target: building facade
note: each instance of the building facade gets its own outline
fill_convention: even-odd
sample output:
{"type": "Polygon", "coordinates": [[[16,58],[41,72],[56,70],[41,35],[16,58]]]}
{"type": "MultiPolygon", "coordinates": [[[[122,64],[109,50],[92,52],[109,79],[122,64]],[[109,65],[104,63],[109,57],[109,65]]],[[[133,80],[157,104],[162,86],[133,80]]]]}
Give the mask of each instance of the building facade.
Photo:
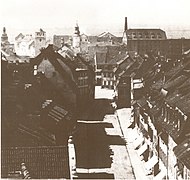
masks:
{"type": "Polygon", "coordinates": [[[41,31],[35,32],[35,36],[33,38],[32,34],[23,35],[21,32],[15,39],[14,48],[15,46],[15,53],[20,56],[27,56],[32,58],[37,56],[40,52],[43,47],[44,49],[47,45],[46,32],[41,29],[39,30],[41,31]]]}
{"type": "Polygon", "coordinates": [[[143,79],[143,86],[136,87],[137,81],[134,81],[132,89],[133,93],[132,100],[133,116],[133,122],[130,127],[133,133],[133,145],[139,157],[143,162],[147,175],[152,175],[153,179],[190,179],[189,174],[190,170],[189,165],[189,111],[189,77],[187,72],[189,68],[188,58],[183,60],[178,64],[169,65],[167,61],[159,61],[159,58],[153,58],[153,56],[146,57],[137,69],[133,68],[127,70],[128,74],[135,73],[132,80],[141,78],[140,84],[143,79]],[[169,69],[164,69],[165,66],[169,69]],[[161,66],[154,66],[159,64],[161,66]]]}

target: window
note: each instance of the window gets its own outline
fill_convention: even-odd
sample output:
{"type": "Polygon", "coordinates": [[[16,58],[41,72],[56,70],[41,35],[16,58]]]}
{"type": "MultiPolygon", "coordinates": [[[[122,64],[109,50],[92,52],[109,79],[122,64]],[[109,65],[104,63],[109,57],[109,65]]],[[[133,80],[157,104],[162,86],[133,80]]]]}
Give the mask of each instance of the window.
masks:
{"type": "Polygon", "coordinates": [[[37,69],[38,69],[37,65],[34,65],[34,73],[33,71],[34,75],[37,75],[37,69]]]}
{"type": "Polygon", "coordinates": [[[133,34],[133,38],[136,38],[137,37],[135,31],[133,34]]]}
{"type": "Polygon", "coordinates": [[[159,39],[162,38],[161,34],[159,32],[157,35],[159,39]]]}
{"type": "Polygon", "coordinates": [[[153,33],[151,33],[151,38],[156,38],[155,34],[153,33]]]}
{"type": "Polygon", "coordinates": [[[145,34],[146,39],[147,38],[149,38],[149,35],[147,31],[145,34]]]}

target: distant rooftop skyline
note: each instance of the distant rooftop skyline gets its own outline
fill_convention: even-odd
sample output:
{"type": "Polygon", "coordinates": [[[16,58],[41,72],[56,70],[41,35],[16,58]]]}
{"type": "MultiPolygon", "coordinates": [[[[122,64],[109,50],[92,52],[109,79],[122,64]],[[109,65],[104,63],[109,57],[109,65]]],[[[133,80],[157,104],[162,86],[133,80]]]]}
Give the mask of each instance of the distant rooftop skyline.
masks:
{"type": "Polygon", "coordinates": [[[14,36],[21,32],[26,33],[33,33],[40,28],[44,29],[51,36],[54,34],[72,34],[77,21],[79,25],[81,33],[97,35],[104,31],[108,31],[118,36],[122,34],[124,27],[124,18],[128,16],[128,28],[159,28],[167,31],[172,29],[176,31],[183,30],[190,32],[190,15],[189,10],[190,4],[190,0],[117,0],[0,0],[0,15],[1,29],[6,26],[8,35],[14,36]]]}

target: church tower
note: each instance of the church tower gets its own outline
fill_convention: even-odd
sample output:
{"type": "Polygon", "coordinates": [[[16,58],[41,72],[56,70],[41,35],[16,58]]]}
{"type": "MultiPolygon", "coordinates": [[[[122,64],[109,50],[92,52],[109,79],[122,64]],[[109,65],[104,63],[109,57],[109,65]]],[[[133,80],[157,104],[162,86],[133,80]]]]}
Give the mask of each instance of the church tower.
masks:
{"type": "Polygon", "coordinates": [[[6,32],[6,28],[4,26],[3,29],[3,33],[1,37],[1,43],[3,44],[7,44],[8,42],[8,37],[6,32]]]}
{"type": "Polygon", "coordinates": [[[73,38],[73,42],[72,43],[73,49],[76,54],[81,52],[81,40],[79,28],[78,24],[76,24],[74,33],[73,38]]]}
{"type": "Polygon", "coordinates": [[[40,52],[41,49],[46,47],[46,32],[41,29],[40,30],[39,32],[35,32],[35,55],[37,56],[40,52]]]}

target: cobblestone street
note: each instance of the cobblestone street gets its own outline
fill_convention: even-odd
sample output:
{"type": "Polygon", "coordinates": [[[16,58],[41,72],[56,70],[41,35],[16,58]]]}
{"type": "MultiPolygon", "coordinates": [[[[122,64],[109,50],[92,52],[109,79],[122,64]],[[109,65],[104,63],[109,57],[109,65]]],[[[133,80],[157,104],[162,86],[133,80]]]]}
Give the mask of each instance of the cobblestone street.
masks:
{"type": "Polygon", "coordinates": [[[77,173],[79,179],[93,179],[91,178],[98,179],[135,179],[126,147],[126,143],[123,138],[122,134],[117,117],[112,112],[111,114],[110,104],[108,100],[96,100],[93,108],[96,113],[92,113],[93,116],[89,118],[94,120],[78,120],[78,130],[75,139],[76,150],[77,162],[77,173]],[[105,115],[102,119],[102,113],[105,113],[105,115]],[[101,105],[104,104],[104,106],[101,105]]]}

